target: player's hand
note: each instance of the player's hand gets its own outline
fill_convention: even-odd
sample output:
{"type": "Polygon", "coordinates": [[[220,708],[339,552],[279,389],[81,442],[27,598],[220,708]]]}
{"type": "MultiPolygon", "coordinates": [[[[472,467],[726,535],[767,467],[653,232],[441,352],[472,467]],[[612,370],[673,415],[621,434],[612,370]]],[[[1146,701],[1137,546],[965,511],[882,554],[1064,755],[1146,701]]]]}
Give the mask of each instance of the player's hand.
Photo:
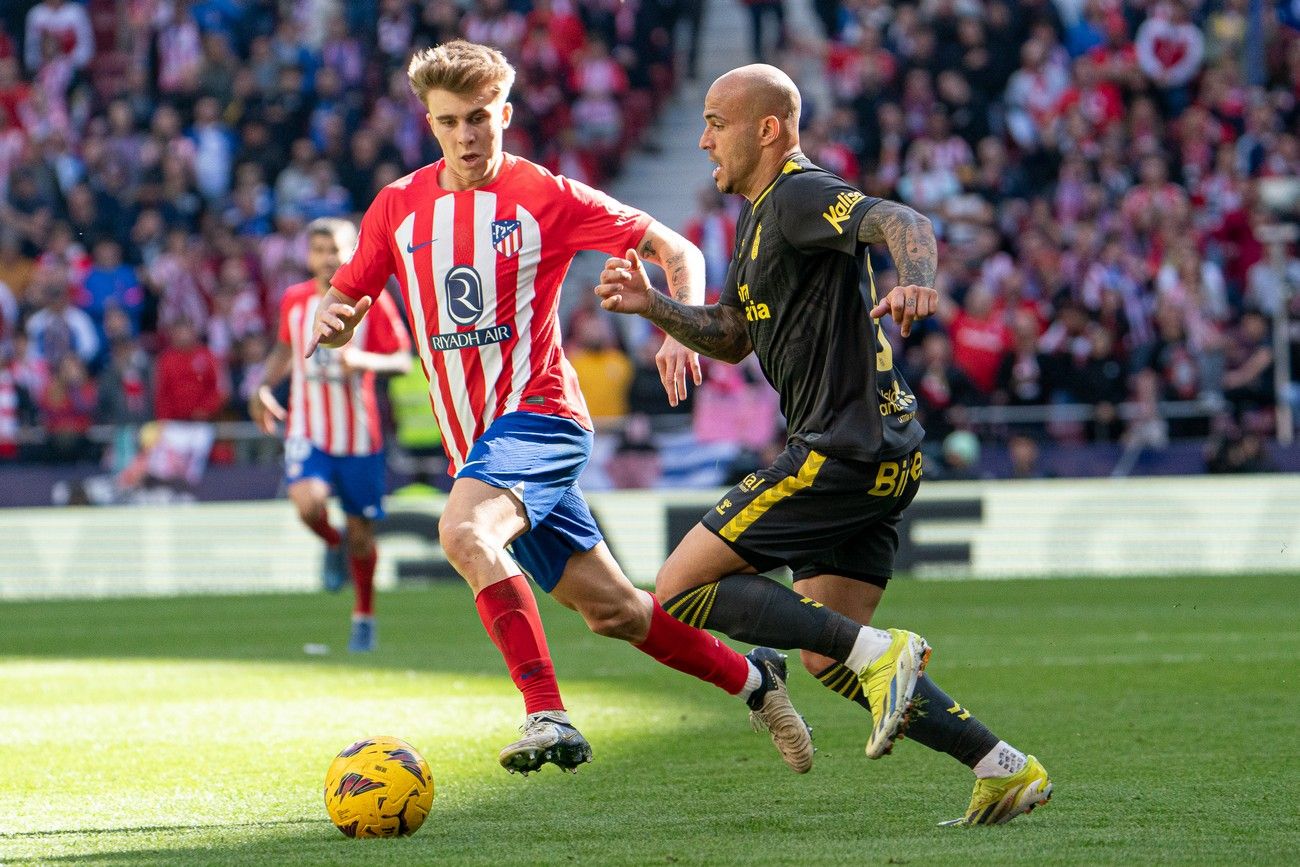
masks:
{"type": "Polygon", "coordinates": [[[938,309],[938,292],[933,288],[914,285],[897,286],[892,290],[871,309],[870,316],[877,319],[889,313],[900,328],[900,332],[903,337],[910,336],[912,322],[934,315],[938,309]]]}
{"type": "Polygon", "coordinates": [[[676,407],[687,395],[687,376],[691,378],[697,387],[702,384],[702,374],[698,353],[687,348],[671,336],[667,336],[655,359],[671,407],[676,407]]]}
{"type": "Polygon", "coordinates": [[[312,337],[305,354],[309,358],[320,345],[332,348],[343,346],[350,340],[355,329],[371,306],[373,302],[369,296],[364,296],[354,304],[335,302],[319,307],[316,313],[312,337]]]}
{"type": "Polygon", "coordinates": [[[643,313],[649,308],[650,294],[655,291],[651,286],[644,265],[634,249],[628,249],[626,258],[610,257],[600,275],[601,281],[594,291],[602,299],[601,306],[608,311],[631,314],[643,313]]]}
{"type": "Polygon", "coordinates": [[[275,434],[277,422],[283,422],[287,416],[285,408],[279,403],[271,389],[265,385],[261,385],[250,399],[249,410],[252,419],[265,434],[275,434]]]}

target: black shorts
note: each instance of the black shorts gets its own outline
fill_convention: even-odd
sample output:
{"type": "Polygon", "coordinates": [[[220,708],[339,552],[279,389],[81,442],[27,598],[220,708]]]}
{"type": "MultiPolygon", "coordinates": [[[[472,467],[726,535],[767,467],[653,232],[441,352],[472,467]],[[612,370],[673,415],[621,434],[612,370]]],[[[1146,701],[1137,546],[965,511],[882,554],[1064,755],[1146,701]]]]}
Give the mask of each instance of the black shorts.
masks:
{"type": "Polygon", "coordinates": [[[897,527],[902,511],[914,500],[922,474],[922,457],[919,449],[896,459],[870,463],[839,459],[821,454],[798,442],[788,447],[771,466],[746,477],[706,514],[701,522],[760,572],[785,565],[793,569],[795,581],[821,574],[841,575],[884,587],[891,576],[899,540],[897,527]]]}

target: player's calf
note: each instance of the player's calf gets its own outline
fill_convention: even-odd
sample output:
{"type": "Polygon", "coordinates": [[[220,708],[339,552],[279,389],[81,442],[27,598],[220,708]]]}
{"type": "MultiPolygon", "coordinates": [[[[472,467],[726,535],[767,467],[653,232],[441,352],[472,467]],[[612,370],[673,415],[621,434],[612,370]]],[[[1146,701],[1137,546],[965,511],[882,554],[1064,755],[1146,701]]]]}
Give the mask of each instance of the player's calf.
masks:
{"type": "Polygon", "coordinates": [[[627,594],[596,601],[585,600],[578,602],[578,610],[590,630],[597,635],[637,643],[644,641],[650,628],[651,618],[651,608],[642,598],[645,594],[629,586],[627,594]]]}
{"type": "Polygon", "coordinates": [[[930,649],[920,636],[898,630],[885,631],[865,626],[760,574],[737,574],[678,594],[663,606],[670,614],[693,626],[719,631],[733,638],[760,646],[806,650],[843,663],[860,677],[877,720],[866,750],[873,758],[885,754],[905,725],[915,683],[927,660],[930,649]]]}
{"type": "Polygon", "coordinates": [[[673,618],[648,594],[643,594],[649,607],[649,621],[644,640],[634,646],[661,663],[715,685],[747,702],[755,728],[767,730],[786,764],[797,773],[805,773],[811,768],[813,756],[810,730],[792,704],[785,686],[786,668],[784,656],[769,648],[757,648],[743,657],[710,634],[673,618]]]}

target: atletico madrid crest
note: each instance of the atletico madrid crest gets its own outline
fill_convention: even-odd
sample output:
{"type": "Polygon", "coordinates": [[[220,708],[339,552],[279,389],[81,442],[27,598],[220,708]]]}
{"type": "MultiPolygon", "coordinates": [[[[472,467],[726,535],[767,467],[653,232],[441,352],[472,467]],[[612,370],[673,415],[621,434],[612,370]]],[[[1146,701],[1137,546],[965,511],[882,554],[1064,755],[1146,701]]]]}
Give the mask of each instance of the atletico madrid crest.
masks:
{"type": "Polygon", "coordinates": [[[520,220],[495,220],[491,225],[493,248],[501,255],[508,258],[516,254],[522,245],[522,230],[520,220]]]}

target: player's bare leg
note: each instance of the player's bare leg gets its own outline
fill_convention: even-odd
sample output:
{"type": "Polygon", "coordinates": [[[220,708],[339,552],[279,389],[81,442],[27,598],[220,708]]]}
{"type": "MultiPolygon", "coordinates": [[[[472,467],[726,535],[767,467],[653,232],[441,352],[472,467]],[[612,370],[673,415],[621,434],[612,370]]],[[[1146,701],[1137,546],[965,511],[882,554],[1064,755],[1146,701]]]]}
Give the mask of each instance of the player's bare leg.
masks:
{"type": "Polygon", "coordinates": [[[813,754],[810,730],[791,703],[785,687],[785,658],[763,647],[744,657],[707,633],[687,625],[665,613],[654,596],[633,586],[602,541],[590,550],[571,555],[562,576],[551,595],[562,604],[580,613],[593,633],[627,641],[662,664],[712,684],[747,701],[755,726],[768,731],[787,765],[798,774],[811,769],[813,754]]]}
{"type": "Polygon", "coordinates": [[[439,521],[439,541],[449,561],[476,594],[493,584],[506,580],[518,573],[517,565],[504,549],[509,542],[527,530],[529,525],[523,505],[510,491],[495,487],[473,478],[460,478],[455,481],[439,521]]]}
{"type": "Polygon", "coordinates": [[[322,583],[325,588],[332,591],[338,591],[348,579],[342,535],[330,522],[327,505],[331,487],[320,478],[308,477],[290,484],[287,490],[288,497],[293,504],[302,523],[325,543],[326,548],[322,566],[322,583]]]}
{"type": "Polygon", "coordinates": [[[874,725],[867,744],[867,755],[874,757],[887,753],[907,720],[914,688],[929,656],[929,647],[919,635],[901,630],[882,631],[862,624],[820,604],[813,603],[778,582],[756,574],[748,562],[704,525],[697,523],[672,553],[656,578],[656,593],[669,613],[691,625],[718,631],[736,639],[759,645],[811,651],[844,664],[857,675],[874,706],[874,725]]]}
{"type": "Polygon", "coordinates": [[[526,718],[521,739],[503,749],[498,759],[509,772],[531,773],[549,761],[569,770],[590,758],[590,747],[569,721],[561,698],[540,615],[530,586],[504,547],[529,527],[523,504],[510,492],[471,478],[460,478],[454,484],[439,522],[439,537],[446,556],[474,591],[476,608],[489,635],[505,660],[511,677],[524,698],[526,718]]]}
{"type": "MultiPolygon", "coordinates": [[[[966,815],[951,824],[1003,823],[1050,800],[1052,785],[1040,763],[998,738],[985,725],[935,684],[930,676],[922,674],[916,686],[913,711],[906,727],[907,736],[938,752],[946,753],[972,769],[978,778],[974,797],[966,815]]],[[[840,575],[817,575],[795,582],[796,591],[863,624],[870,624],[883,593],[884,587],[840,575]]],[[[800,655],[805,668],[825,686],[871,712],[869,701],[853,672],[833,659],[805,651],[800,655]]]]}
{"type": "Polygon", "coordinates": [[[590,551],[575,553],[568,560],[562,577],[551,594],[556,601],[580,614],[591,631],[597,634],[638,644],[645,640],[649,631],[654,600],[646,592],[637,590],[623,574],[603,541],[590,551]]]}
{"type": "Polygon", "coordinates": [[[377,559],[377,551],[373,521],[362,516],[348,515],[347,520],[347,532],[344,544],[354,591],[354,601],[351,630],[348,648],[350,652],[369,652],[377,648],[377,634],[374,619],[374,576],[377,559]]]}

